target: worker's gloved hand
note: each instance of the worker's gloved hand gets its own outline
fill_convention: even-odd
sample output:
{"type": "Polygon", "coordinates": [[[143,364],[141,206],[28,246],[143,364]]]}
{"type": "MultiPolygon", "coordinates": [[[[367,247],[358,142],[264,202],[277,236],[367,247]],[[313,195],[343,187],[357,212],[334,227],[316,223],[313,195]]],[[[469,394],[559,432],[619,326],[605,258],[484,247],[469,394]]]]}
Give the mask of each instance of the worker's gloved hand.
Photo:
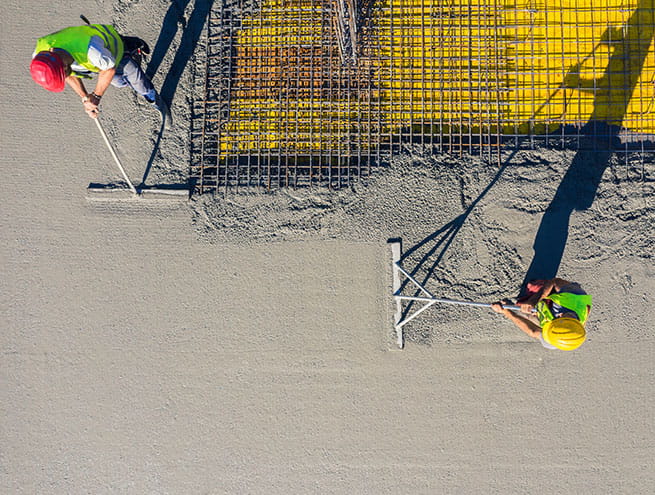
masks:
{"type": "Polygon", "coordinates": [[[87,97],[83,98],[83,104],[85,111],[89,117],[96,119],[98,115],[98,106],[100,102],[100,98],[93,93],[90,93],[87,97]]]}

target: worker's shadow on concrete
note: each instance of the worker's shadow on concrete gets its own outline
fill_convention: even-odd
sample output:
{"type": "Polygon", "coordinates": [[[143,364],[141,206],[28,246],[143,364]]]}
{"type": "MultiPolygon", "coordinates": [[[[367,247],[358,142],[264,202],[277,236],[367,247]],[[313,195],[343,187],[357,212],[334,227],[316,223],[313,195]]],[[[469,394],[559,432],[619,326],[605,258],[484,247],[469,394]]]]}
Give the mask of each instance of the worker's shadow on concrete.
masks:
{"type": "MultiPolygon", "coordinates": [[[[151,80],[158,70],[176,35],[179,27],[183,30],[179,46],[161,87],[160,92],[161,97],[170,107],[182,74],[189,60],[193,54],[213,4],[213,0],[195,0],[192,11],[188,18],[184,17],[185,10],[190,0],[171,0],[170,5],[164,17],[160,34],[149,60],[146,70],[147,75],[151,80]]],[[[163,122],[147,164],[142,180],[142,186],[146,181],[154,161],[159,153],[159,149],[164,130],[163,122]]]]}
{"type": "Polygon", "coordinates": [[[568,238],[569,223],[572,212],[588,209],[592,204],[602,177],[609,164],[615,148],[620,144],[619,133],[630,100],[643,68],[655,30],[654,6],[655,0],[641,0],[625,25],[619,28],[611,28],[606,31],[599,46],[604,45],[612,51],[602,77],[585,81],[579,76],[582,63],[574,65],[565,77],[563,87],[594,93],[594,107],[589,120],[580,130],[580,146],[543,216],[534,241],[534,255],[521,287],[530,280],[554,278],[557,274],[568,238]]]}
{"type": "Polygon", "coordinates": [[[156,74],[177,33],[179,27],[183,30],[179,46],[161,87],[160,94],[166,103],[171,106],[180,78],[189,60],[193,54],[213,4],[215,0],[195,0],[190,15],[185,19],[184,12],[190,0],[172,0],[164,18],[160,34],[152,53],[145,73],[151,78],[156,74]]]}

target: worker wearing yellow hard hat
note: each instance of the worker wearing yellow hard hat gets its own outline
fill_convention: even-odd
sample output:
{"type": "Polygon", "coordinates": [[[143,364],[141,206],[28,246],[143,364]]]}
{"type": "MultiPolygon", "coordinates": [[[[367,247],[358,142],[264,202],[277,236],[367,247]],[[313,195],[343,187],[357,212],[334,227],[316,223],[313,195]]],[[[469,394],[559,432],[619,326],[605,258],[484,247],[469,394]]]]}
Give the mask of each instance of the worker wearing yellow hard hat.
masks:
{"type": "Polygon", "coordinates": [[[577,283],[558,278],[530,282],[527,286],[527,295],[517,302],[525,316],[517,313],[505,307],[507,301],[499,302],[492,304],[492,309],[496,312],[504,315],[526,334],[540,341],[545,348],[570,351],[578,348],[586,339],[585,324],[591,309],[592,299],[577,283]]]}

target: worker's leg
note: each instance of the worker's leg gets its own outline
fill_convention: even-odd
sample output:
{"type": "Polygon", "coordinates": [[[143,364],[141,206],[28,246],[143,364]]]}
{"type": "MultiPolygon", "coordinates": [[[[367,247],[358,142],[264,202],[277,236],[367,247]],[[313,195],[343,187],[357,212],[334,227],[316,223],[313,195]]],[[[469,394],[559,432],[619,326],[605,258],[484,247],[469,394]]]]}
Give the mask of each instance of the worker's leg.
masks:
{"type": "Polygon", "coordinates": [[[168,106],[155,89],[152,83],[135,61],[128,56],[124,56],[116,70],[116,73],[112,81],[112,85],[119,87],[129,86],[137,93],[144,97],[161,114],[166,126],[170,127],[172,123],[172,118],[168,106]]]}
{"type": "Polygon", "coordinates": [[[121,87],[130,86],[134,91],[142,96],[151,103],[154,103],[157,95],[156,91],[152,83],[138,65],[128,56],[124,56],[117,68],[116,73],[112,81],[112,85],[116,87],[121,87]]]}

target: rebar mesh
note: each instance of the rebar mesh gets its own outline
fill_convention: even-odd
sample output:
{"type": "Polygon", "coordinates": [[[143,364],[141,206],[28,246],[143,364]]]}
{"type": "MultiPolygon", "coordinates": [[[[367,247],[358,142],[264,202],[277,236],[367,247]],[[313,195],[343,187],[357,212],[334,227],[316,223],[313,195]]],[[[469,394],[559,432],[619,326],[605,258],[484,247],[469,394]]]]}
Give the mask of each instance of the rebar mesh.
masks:
{"type": "Polygon", "coordinates": [[[339,188],[369,174],[406,143],[424,144],[437,152],[474,153],[500,163],[502,148],[522,149],[538,146],[615,151],[629,156],[655,150],[655,52],[653,47],[655,0],[381,0],[368,4],[342,0],[235,0],[233,4],[223,3],[212,11],[208,24],[204,101],[196,102],[191,173],[199,192],[216,191],[223,187],[258,186],[269,188],[315,183],[339,188]]]}

